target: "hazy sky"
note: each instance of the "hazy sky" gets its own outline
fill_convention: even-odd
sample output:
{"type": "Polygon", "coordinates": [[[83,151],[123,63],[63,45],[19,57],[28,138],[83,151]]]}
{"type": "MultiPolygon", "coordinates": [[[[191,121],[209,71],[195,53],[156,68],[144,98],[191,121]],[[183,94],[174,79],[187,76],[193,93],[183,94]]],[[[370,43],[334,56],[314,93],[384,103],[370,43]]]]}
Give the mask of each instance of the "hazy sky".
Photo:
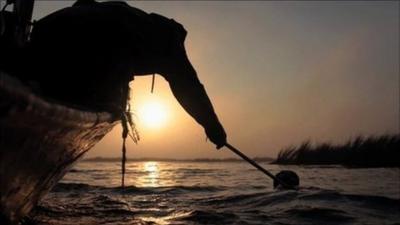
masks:
{"type": "MultiPolygon", "coordinates": [[[[368,1],[345,2],[305,1],[285,2],[263,1],[218,1],[173,2],[155,1],[129,1],[131,5],[149,12],[155,12],[174,19],[183,24],[188,31],[186,47],[190,58],[213,103],[219,117],[227,132],[229,142],[251,156],[275,156],[280,149],[287,146],[300,144],[304,140],[339,143],[357,135],[399,133],[399,2],[368,1]]],[[[167,113],[166,123],[158,128],[149,128],[139,122],[139,129],[142,139],[138,145],[128,143],[128,157],[158,157],[181,158],[206,157],[232,157],[228,150],[216,151],[213,144],[205,141],[204,131],[191,117],[186,114],[171,94],[167,82],[159,75],[156,80],[155,94],[150,94],[151,76],[137,79],[132,83],[133,106],[138,109],[148,101],[157,101],[163,104],[167,113]]],[[[88,156],[119,156],[121,147],[121,130],[119,125],[89,152],[88,156]]],[[[34,14],[35,19],[73,3],[73,1],[37,1],[34,14]]]]}

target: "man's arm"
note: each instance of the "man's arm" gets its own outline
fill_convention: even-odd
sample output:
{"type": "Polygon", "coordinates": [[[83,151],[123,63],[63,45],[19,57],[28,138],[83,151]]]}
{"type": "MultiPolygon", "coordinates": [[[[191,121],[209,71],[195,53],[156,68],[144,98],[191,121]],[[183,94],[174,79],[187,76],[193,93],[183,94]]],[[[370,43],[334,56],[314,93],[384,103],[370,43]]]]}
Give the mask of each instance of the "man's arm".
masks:
{"type": "Polygon", "coordinates": [[[169,76],[167,79],[170,85],[172,91],[174,95],[178,101],[182,106],[198,123],[204,127],[206,133],[208,138],[216,145],[218,149],[222,147],[226,144],[226,134],[214,111],[212,104],[203,86],[199,80],[194,69],[191,66],[185,70],[187,74],[180,76],[169,76]]]}

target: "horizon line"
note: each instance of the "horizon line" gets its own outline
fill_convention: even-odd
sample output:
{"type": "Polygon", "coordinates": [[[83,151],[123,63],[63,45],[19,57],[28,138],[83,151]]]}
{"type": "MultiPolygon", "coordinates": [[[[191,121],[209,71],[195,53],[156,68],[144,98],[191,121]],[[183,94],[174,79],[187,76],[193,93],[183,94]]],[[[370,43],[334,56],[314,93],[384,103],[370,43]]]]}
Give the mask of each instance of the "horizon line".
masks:
{"type": "MultiPolygon", "coordinates": [[[[155,161],[176,162],[240,162],[244,160],[240,158],[229,157],[225,158],[192,158],[176,159],[172,158],[156,157],[142,157],[138,158],[127,158],[127,161],[137,161],[135,162],[144,161],[155,161]]],[[[107,157],[97,156],[95,157],[85,158],[80,161],[92,162],[107,161],[109,162],[120,161],[121,161],[121,157],[107,157]]],[[[263,162],[272,161],[276,159],[272,157],[253,157],[252,160],[263,162]]]]}

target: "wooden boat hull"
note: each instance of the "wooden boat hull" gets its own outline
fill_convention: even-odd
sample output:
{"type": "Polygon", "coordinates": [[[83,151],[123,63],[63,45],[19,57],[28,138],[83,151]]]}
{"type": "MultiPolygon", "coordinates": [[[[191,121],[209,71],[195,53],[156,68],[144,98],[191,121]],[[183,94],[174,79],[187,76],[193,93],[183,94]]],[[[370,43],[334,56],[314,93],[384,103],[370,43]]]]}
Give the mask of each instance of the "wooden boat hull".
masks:
{"type": "Polygon", "coordinates": [[[46,101],[33,94],[16,80],[0,72],[0,224],[15,224],[33,208],[38,202],[68,171],[79,158],[92,147],[107,133],[111,130],[116,123],[115,117],[108,113],[97,113],[81,111],[46,101]]]}

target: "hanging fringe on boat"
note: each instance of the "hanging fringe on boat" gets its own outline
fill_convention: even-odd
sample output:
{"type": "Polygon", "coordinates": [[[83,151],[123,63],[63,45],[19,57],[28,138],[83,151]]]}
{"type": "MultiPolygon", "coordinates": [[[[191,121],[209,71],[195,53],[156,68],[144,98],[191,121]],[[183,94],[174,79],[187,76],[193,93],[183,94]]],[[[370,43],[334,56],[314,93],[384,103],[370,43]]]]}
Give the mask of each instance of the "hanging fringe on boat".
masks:
{"type": "Polygon", "coordinates": [[[125,174],[126,168],[125,170],[126,158],[126,138],[129,136],[136,145],[140,139],[140,137],[135,124],[132,117],[132,112],[131,112],[129,88],[128,88],[126,108],[126,110],[121,112],[121,122],[123,130],[122,131],[122,136],[123,140],[122,147],[122,152],[121,173],[122,171],[121,185],[122,189],[125,185],[125,174]]]}
{"type": "Polygon", "coordinates": [[[152,77],[151,91],[152,94],[154,92],[155,78],[155,74],[153,74],[152,77]]]}
{"type": "Polygon", "coordinates": [[[121,187],[124,188],[125,186],[125,171],[126,155],[126,137],[124,138],[123,136],[122,152],[122,170],[121,187]]]}
{"type": "Polygon", "coordinates": [[[124,114],[124,118],[123,120],[125,124],[124,126],[126,127],[127,131],[126,131],[129,136],[136,145],[140,139],[139,133],[137,129],[136,130],[136,125],[132,117],[133,114],[131,110],[129,109],[131,108],[129,102],[128,104],[127,110],[124,114]]]}

